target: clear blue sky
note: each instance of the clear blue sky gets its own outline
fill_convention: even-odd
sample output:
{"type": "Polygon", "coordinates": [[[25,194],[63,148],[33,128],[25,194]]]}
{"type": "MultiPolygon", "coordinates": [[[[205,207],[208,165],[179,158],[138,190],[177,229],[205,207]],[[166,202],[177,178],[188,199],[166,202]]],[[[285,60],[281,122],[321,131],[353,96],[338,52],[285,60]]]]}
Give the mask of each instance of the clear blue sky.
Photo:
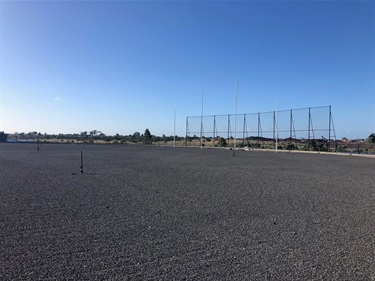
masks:
{"type": "Polygon", "coordinates": [[[0,131],[13,132],[69,133],[98,130],[108,134],[129,134],[149,128],[153,135],[173,135],[173,118],[175,109],[177,134],[184,135],[186,116],[201,115],[201,89],[204,84],[204,114],[226,114],[234,112],[234,80],[238,81],[238,113],[274,111],[278,99],[279,109],[285,109],[331,105],[337,138],[365,138],[375,130],[375,1],[338,1],[91,1],[1,1],[1,114],[0,131]]]}

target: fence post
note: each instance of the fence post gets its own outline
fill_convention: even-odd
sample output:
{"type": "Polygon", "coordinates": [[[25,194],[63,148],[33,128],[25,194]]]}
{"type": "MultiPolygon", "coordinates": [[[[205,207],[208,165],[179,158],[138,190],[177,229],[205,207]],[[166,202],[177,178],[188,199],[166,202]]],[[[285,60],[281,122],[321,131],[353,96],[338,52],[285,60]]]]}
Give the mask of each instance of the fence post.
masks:
{"type": "Polygon", "coordinates": [[[273,111],[273,138],[275,149],[276,147],[276,141],[275,134],[276,122],[275,111],[273,111]]]}
{"type": "Polygon", "coordinates": [[[310,131],[311,115],[311,109],[309,106],[308,110],[309,108],[308,115],[308,149],[310,152],[310,131]]]}
{"type": "Polygon", "coordinates": [[[260,139],[259,141],[260,135],[260,114],[258,111],[258,146],[260,141],[260,139]]]}
{"type": "Polygon", "coordinates": [[[185,146],[187,146],[187,142],[188,132],[188,117],[186,117],[186,131],[185,142],[185,146]]]}
{"type": "Polygon", "coordinates": [[[229,146],[230,132],[230,114],[228,114],[228,144],[229,146]]]}
{"type": "Polygon", "coordinates": [[[329,130],[328,145],[328,152],[330,152],[330,148],[331,132],[331,104],[329,107],[329,130]]]}

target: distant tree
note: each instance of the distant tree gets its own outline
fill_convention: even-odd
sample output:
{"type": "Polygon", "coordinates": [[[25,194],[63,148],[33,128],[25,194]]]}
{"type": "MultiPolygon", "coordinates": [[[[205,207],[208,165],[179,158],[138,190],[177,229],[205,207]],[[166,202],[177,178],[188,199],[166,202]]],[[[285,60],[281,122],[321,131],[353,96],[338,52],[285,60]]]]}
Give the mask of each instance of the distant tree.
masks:
{"type": "Polygon", "coordinates": [[[29,134],[30,138],[35,139],[37,138],[38,132],[36,131],[32,131],[34,132],[29,132],[29,134]]]}
{"type": "Polygon", "coordinates": [[[146,144],[151,144],[152,142],[152,136],[148,128],[147,128],[144,133],[143,138],[143,143],[146,144]]]}
{"type": "Polygon", "coordinates": [[[373,133],[369,135],[368,140],[369,143],[375,143],[375,133],[373,133]]]}
{"type": "Polygon", "coordinates": [[[141,136],[139,132],[135,132],[132,136],[131,138],[132,142],[140,142],[141,140],[141,136]]]}
{"type": "Polygon", "coordinates": [[[98,131],[97,130],[93,130],[89,132],[90,136],[91,137],[95,137],[98,133],[98,131]]]}
{"type": "Polygon", "coordinates": [[[7,142],[8,135],[4,132],[0,132],[0,142],[7,142]]]}
{"type": "Polygon", "coordinates": [[[315,139],[312,139],[308,141],[308,146],[311,148],[309,149],[315,151],[319,150],[317,148],[317,144],[315,139]]]}
{"type": "Polygon", "coordinates": [[[227,143],[225,139],[221,137],[218,142],[218,146],[221,147],[226,147],[227,145],[227,143]]]}

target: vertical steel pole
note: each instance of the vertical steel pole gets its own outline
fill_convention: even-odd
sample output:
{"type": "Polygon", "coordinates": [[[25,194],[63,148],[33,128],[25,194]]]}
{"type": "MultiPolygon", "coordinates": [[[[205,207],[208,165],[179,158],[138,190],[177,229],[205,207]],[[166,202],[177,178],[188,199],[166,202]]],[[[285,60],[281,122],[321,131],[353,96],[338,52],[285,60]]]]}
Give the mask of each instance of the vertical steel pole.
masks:
{"type": "Polygon", "coordinates": [[[204,86],[202,86],[202,101],[201,116],[201,123],[200,138],[200,147],[202,150],[203,146],[203,102],[204,90],[204,86]]]}
{"type": "Polygon", "coordinates": [[[331,117],[332,119],[331,112],[331,104],[329,107],[329,130],[328,145],[328,149],[327,147],[328,152],[330,152],[330,148],[331,132],[331,117]]]}
{"type": "Polygon", "coordinates": [[[275,149],[277,154],[278,150],[278,136],[279,138],[278,133],[278,101],[277,99],[276,108],[276,120],[275,118],[276,122],[275,120],[276,128],[276,147],[275,149]]]}
{"type": "Polygon", "coordinates": [[[259,145],[260,131],[260,114],[258,111],[258,143],[259,145]]]}
{"type": "Polygon", "coordinates": [[[243,126],[243,146],[245,146],[245,136],[246,122],[246,114],[244,114],[244,119],[243,123],[244,121],[243,126]]]}
{"type": "Polygon", "coordinates": [[[310,150],[310,130],[311,116],[311,112],[310,112],[311,110],[309,106],[308,117],[308,150],[310,150]]]}
{"type": "Polygon", "coordinates": [[[230,114],[228,114],[228,144],[229,146],[230,132],[230,114]]]}
{"type": "Polygon", "coordinates": [[[176,146],[176,110],[174,110],[174,149],[176,146]]]}
{"type": "Polygon", "coordinates": [[[186,117],[186,131],[185,142],[185,146],[187,146],[187,142],[188,132],[188,117],[186,117]]]}
{"type": "Polygon", "coordinates": [[[215,140],[216,132],[216,117],[214,114],[214,122],[213,126],[214,124],[213,131],[213,140],[215,140]]]}
{"type": "Polygon", "coordinates": [[[290,143],[292,140],[292,124],[293,120],[292,113],[292,108],[290,111],[290,143]]]}
{"type": "Polygon", "coordinates": [[[276,149],[276,145],[275,132],[276,124],[275,120],[276,122],[275,115],[275,111],[273,111],[273,139],[275,147],[276,149]]]}
{"type": "Polygon", "coordinates": [[[233,156],[235,156],[236,144],[236,130],[237,128],[236,129],[237,120],[236,122],[237,117],[236,119],[237,111],[237,79],[235,82],[235,90],[234,107],[234,143],[233,152],[233,156]]]}

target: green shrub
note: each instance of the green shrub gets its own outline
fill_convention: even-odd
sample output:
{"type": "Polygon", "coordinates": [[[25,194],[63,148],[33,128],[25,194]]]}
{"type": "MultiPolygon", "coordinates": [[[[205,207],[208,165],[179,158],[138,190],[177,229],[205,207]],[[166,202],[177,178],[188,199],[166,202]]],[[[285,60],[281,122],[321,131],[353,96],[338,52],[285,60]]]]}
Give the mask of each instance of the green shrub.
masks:
{"type": "Polygon", "coordinates": [[[218,142],[218,146],[221,147],[226,147],[227,145],[227,143],[225,139],[221,137],[218,142]]]}

